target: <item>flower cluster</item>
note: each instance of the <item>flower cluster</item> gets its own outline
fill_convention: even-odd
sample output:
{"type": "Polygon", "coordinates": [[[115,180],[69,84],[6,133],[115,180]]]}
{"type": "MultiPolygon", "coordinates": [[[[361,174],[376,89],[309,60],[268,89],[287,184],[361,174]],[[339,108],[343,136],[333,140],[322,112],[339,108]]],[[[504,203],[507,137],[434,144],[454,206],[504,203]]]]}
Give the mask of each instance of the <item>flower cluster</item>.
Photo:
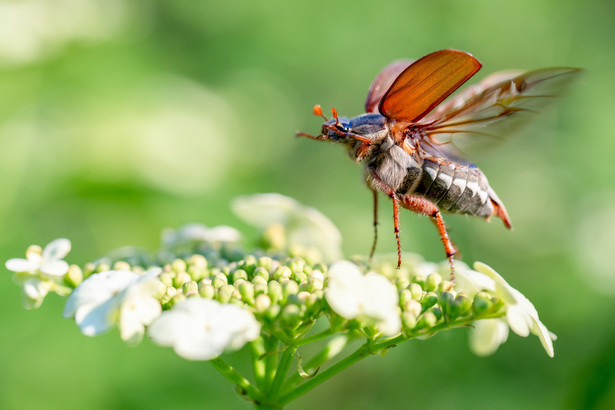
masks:
{"type": "Polygon", "coordinates": [[[382,351],[407,340],[431,335],[444,330],[472,325],[469,345],[479,355],[491,354],[508,338],[508,328],[520,336],[537,335],[549,356],[553,356],[553,335],[543,326],[532,303],[487,265],[476,263],[473,270],[461,262],[455,262],[456,284],[447,280],[449,265],[424,262],[418,255],[406,254],[401,269],[395,269],[393,257],[383,257],[370,261],[360,258],[334,261],[341,253],[335,227],[323,215],[288,198],[271,194],[263,196],[243,197],[233,205],[245,220],[252,220],[263,232],[265,246],[246,253],[238,246],[241,236],[233,227],[208,227],[196,224],[164,232],[161,250],[152,256],[133,248],[124,248],[85,266],[82,270],[63,261],[70,248],[70,242],[64,238],[54,241],[44,248],[30,246],[24,259],[11,259],[5,263],[23,289],[27,307],[39,307],[48,291],[69,296],[63,315],[74,320],[85,335],[94,336],[117,326],[123,341],[136,345],[146,333],[156,344],[172,347],[178,355],[190,360],[209,360],[256,402],[266,391],[273,403],[284,403],[294,397],[297,386],[311,378],[322,364],[338,355],[351,340],[362,339],[366,344],[342,363],[352,363],[354,359],[382,351]],[[252,347],[258,391],[218,358],[225,352],[239,349],[249,343],[252,347]],[[291,363],[300,346],[329,339],[324,349],[302,367],[299,360],[297,373],[289,379],[285,397],[281,388],[291,363]],[[254,211],[260,207],[267,210],[258,222],[254,211]],[[277,362],[276,355],[281,355],[277,370],[270,367],[277,362]],[[318,242],[319,232],[330,240],[318,242]]]}

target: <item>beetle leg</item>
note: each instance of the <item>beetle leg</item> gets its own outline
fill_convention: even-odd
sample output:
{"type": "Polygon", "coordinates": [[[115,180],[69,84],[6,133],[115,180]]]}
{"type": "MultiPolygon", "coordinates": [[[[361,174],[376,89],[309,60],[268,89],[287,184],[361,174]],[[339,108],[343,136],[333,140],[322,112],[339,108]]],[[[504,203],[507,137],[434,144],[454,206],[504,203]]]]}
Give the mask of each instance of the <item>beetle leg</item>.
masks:
{"type": "Polygon", "coordinates": [[[457,250],[450,238],[447,231],[440,211],[438,207],[430,201],[420,196],[406,195],[400,197],[400,201],[402,206],[414,212],[428,216],[429,216],[436,226],[440,234],[445,251],[451,267],[451,281],[454,282],[454,276],[453,257],[457,252],[457,250]]]}
{"type": "Polygon", "coordinates": [[[373,242],[370,253],[369,260],[370,266],[376,248],[378,235],[378,227],[377,229],[378,221],[378,192],[375,190],[373,190],[373,210],[374,214],[373,215],[374,237],[373,242]]]}
{"type": "MultiPolygon", "coordinates": [[[[372,170],[367,176],[367,184],[373,191],[380,190],[389,196],[393,202],[393,206],[394,228],[396,237],[398,258],[397,269],[399,269],[401,265],[401,252],[399,218],[399,204],[398,197],[394,190],[377,176],[372,170]]],[[[377,217],[375,213],[375,224],[377,217]]],[[[375,241],[374,243],[374,249],[375,247],[375,241]]],[[[376,196],[375,192],[374,196],[376,196]]]]}

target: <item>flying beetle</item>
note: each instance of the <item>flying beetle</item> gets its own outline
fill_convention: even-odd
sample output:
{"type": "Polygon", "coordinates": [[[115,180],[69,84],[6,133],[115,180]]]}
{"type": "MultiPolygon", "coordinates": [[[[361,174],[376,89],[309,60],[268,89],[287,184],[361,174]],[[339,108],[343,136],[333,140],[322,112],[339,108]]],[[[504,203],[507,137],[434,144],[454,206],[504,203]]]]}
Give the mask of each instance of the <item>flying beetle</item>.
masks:
{"type": "Polygon", "coordinates": [[[533,112],[542,105],[557,96],[562,87],[582,71],[576,68],[556,67],[527,71],[507,71],[493,74],[477,84],[465,89],[452,99],[442,102],[481,68],[481,63],[469,53],[447,49],[433,52],[415,61],[407,60],[396,61],[383,69],[370,86],[365,104],[366,113],[353,118],[338,117],[336,109],[332,109],[333,119],[325,117],[319,104],[314,107],[313,113],[325,119],[320,135],[316,136],[301,132],[296,135],[312,139],[344,144],[355,163],[364,163],[365,181],[373,193],[374,213],[374,238],[370,254],[370,260],[374,253],[377,241],[378,190],[391,197],[398,256],[397,267],[401,265],[401,246],[399,236],[399,206],[427,216],[433,221],[439,232],[454,279],[453,256],[458,252],[447,232],[442,216],[442,212],[475,216],[488,220],[494,216],[500,218],[509,230],[512,226],[506,208],[489,183],[485,175],[475,165],[464,159],[463,142],[478,145],[495,140],[499,127],[512,123],[511,119],[522,117],[521,113],[533,112]]]}

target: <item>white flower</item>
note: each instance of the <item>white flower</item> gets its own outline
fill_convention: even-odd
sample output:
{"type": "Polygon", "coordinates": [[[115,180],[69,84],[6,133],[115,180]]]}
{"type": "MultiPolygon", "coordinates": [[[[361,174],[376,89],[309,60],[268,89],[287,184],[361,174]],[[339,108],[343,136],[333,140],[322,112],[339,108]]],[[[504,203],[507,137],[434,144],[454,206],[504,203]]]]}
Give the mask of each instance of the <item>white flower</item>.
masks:
{"type": "Polygon", "coordinates": [[[148,333],[155,343],[165,346],[172,346],[177,354],[186,359],[193,360],[209,360],[221,355],[224,351],[240,349],[245,343],[255,340],[260,335],[260,326],[252,313],[234,304],[222,304],[214,300],[199,298],[191,298],[174,305],[172,309],[163,313],[149,328],[148,333]]]}
{"type": "Polygon", "coordinates": [[[220,226],[209,228],[201,224],[194,223],[185,225],[177,230],[168,229],[163,232],[162,239],[163,246],[166,248],[172,248],[180,246],[193,245],[198,242],[221,243],[233,243],[241,240],[241,235],[239,231],[234,228],[227,226],[220,226]]]}
{"type": "Polygon", "coordinates": [[[161,306],[159,300],[154,296],[160,292],[161,283],[157,278],[161,271],[160,269],[153,269],[141,275],[130,271],[116,270],[102,272],[92,275],[78,286],[68,299],[63,313],[65,318],[73,317],[83,333],[88,336],[94,336],[102,333],[110,329],[117,323],[120,330],[121,338],[128,343],[133,344],[137,343],[141,340],[144,333],[144,327],[149,324],[161,314],[161,306]]]}
{"type": "Polygon", "coordinates": [[[359,267],[349,261],[338,261],[331,266],[328,274],[329,278],[325,293],[326,300],[332,309],[341,316],[347,319],[361,319],[365,318],[374,323],[377,329],[385,335],[390,336],[400,333],[401,327],[401,320],[398,305],[399,299],[396,287],[384,276],[373,272],[363,275],[359,267]]]}
{"type": "Polygon", "coordinates": [[[340,232],[330,220],[314,208],[303,205],[291,198],[279,194],[272,193],[268,194],[257,194],[235,198],[231,205],[233,211],[246,222],[263,230],[272,225],[277,224],[284,226],[286,233],[288,245],[298,245],[306,247],[314,247],[319,250],[326,261],[332,261],[339,260],[342,255],[341,246],[342,238],[340,232]]]}
{"type": "Polygon", "coordinates": [[[47,294],[51,291],[55,292],[61,295],[66,295],[70,293],[70,289],[63,285],[63,279],[69,269],[69,265],[62,259],[67,255],[71,248],[71,242],[67,239],[57,239],[49,243],[43,250],[37,245],[30,246],[26,252],[26,258],[17,258],[9,259],[5,264],[6,268],[14,272],[14,279],[22,288],[23,302],[26,309],[34,309],[40,307],[47,294]]]}
{"type": "Polygon", "coordinates": [[[38,273],[51,277],[60,277],[64,275],[68,272],[69,266],[63,259],[71,250],[71,242],[67,239],[61,238],[50,242],[42,251],[37,247],[30,247],[26,253],[26,259],[18,258],[9,259],[5,265],[7,269],[17,273],[28,273],[34,275],[38,273]]]}
{"type": "Polygon", "coordinates": [[[472,350],[478,354],[486,355],[494,352],[500,345],[506,341],[508,332],[503,330],[502,325],[507,325],[513,332],[525,338],[531,333],[538,336],[545,350],[550,357],[555,356],[552,342],[555,338],[539,319],[538,313],[532,303],[522,294],[511,286],[496,272],[488,266],[480,262],[475,262],[473,271],[467,268],[456,270],[456,281],[455,290],[462,292],[471,297],[483,290],[493,293],[502,301],[506,313],[504,318],[493,321],[481,320],[475,323],[475,327],[470,337],[472,350]]]}
{"type": "Polygon", "coordinates": [[[545,350],[550,357],[554,357],[554,352],[552,340],[556,337],[551,334],[543,323],[539,319],[538,313],[532,303],[522,294],[517,290],[512,287],[496,272],[488,266],[480,262],[477,262],[473,265],[475,270],[488,276],[495,282],[495,294],[506,304],[506,320],[511,330],[522,337],[526,337],[531,333],[538,336],[545,350]]]}

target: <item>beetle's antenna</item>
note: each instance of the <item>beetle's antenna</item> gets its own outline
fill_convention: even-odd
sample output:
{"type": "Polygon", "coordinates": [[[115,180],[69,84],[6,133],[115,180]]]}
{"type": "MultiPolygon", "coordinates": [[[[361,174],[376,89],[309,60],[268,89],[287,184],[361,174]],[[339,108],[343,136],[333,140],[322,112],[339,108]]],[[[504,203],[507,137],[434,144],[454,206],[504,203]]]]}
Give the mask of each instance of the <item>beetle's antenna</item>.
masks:
{"type": "Polygon", "coordinates": [[[325,121],[328,121],[328,118],[323,114],[321,106],[318,104],[316,104],[313,108],[313,113],[314,115],[322,117],[325,121]]]}
{"type": "Polygon", "coordinates": [[[336,109],[332,107],[332,114],[336,121],[336,126],[340,124],[339,123],[338,114],[336,109]]]}

